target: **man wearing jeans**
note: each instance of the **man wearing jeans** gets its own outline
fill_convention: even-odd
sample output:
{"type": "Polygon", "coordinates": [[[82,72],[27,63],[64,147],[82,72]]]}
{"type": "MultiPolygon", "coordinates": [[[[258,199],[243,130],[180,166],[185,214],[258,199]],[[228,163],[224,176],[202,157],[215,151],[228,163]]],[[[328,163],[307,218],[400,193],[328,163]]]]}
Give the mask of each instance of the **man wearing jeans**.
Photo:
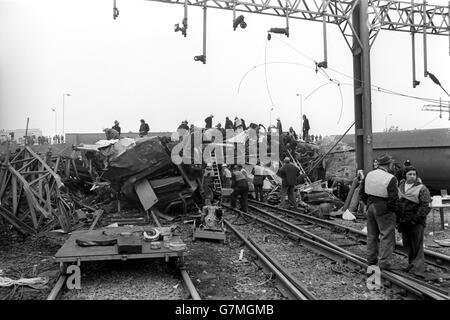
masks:
{"type": "Polygon", "coordinates": [[[391,259],[395,246],[396,209],[398,198],[397,179],[389,171],[393,169],[393,159],[386,154],[377,159],[378,163],[378,168],[369,172],[366,177],[362,182],[360,189],[360,195],[363,202],[368,206],[367,213],[367,239],[368,261],[369,266],[378,264],[380,269],[391,270],[397,270],[401,268],[392,264],[391,259]]]}

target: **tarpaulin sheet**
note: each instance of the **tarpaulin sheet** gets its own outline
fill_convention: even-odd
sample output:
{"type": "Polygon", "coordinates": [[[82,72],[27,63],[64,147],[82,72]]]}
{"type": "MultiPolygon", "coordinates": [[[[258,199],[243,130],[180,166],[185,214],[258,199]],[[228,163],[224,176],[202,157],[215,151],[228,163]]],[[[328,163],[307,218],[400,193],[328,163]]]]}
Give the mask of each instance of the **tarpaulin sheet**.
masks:
{"type": "Polygon", "coordinates": [[[128,148],[120,154],[110,157],[109,162],[109,167],[104,176],[106,178],[115,179],[130,176],[138,173],[146,169],[152,168],[153,172],[158,170],[166,166],[170,166],[172,163],[171,159],[165,148],[158,138],[149,137],[149,138],[137,139],[135,144],[130,148],[128,148]]]}

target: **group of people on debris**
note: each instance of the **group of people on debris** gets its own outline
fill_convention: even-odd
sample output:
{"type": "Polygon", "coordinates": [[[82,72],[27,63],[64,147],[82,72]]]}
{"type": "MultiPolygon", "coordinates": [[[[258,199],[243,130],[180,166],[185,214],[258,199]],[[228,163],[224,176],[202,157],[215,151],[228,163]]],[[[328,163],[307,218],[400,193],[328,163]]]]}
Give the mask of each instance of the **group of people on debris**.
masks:
{"type": "MultiPolygon", "coordinates": [[[[222,131],[224,138],[226,135],[226,130],[232,129],[237,133],[244,131],[250,128],[254,129],[258,131],[262,128],[266,129],[264,125],[252,123],[248,126],[246,124],[244,119],[236,116],[233,122],[226,116],[224,128],[220,122],[214,127],[222,131]]],[[[303,132],[302,138],[304,141],[315,142],[322,140],[322,135],[309,135],[310,126],[309,121],[306,115],[303,115],[302,133],[303,132]]],[[[114,124],[111,128],[105,128],[104,131],[107,140],[119,139],[121,135],[121,128],[118,121],[115,119],[114,124]]],[[[148,135],[150,129],[148,124],[143,118],[140,120],[139,137],[144,137],[148,135]]],[[[177,129],[182,129],[193,133],[195,127],[192,123],[190,127],[187,120],[183,120],[177,129]]],[[[205,125],[204,129],[209,129],[213,128],[213,119],[214,115],[212,114],[205,118],[205,125]]],[[[292,127],[290,127],[287,135],[297,140],[299,137],[292,127]]],[[[283,133],[282,126],[280,118],[277,118],[277,122],[276,129],[278,130],[280,137],[283,133]]],[[[272,126],[269,126],[269,130],[276,127],[272,126]]]]}
{"type": "MultiPolygon", "coordinates": [[[[107,141],[108,140],[116,139],[120,139],[121,133],[121,126],[120,128],[119,123],[116,119],[114,122],[114,126],[110,128],[106,128],[103,130],[105,133],[107,141]]],[[[146,123],[144,119],[141,119],[140,122],[139,133],[139,137],[143,137],[147,136],[150,130],[148,123],[146,123]]]]}
{"type": "Polygon", "coordinates": [[[380,269],[391,270],[403,269],[419,277],[424,277],[425,271],[423,242],[427,216],[431,209],[429,205],[431,201],[430,191],[422,182],[418,175],[418,171],[409,160],[405,161],[404,166],[395,177],[394,172],[394,161],[391,156],[385,154],[374,161],[374,170],[370,171],[360,184],[359,195],[361,199],[367,206],[367,239],[368,265],[378,265],[380,269]],[[393,253],[396,245],[395,232],[396,228],[402,235],[403,246],[406,248],[408,256],[408,267],[402,268],[393,262],[393,253]]]}
{"type": "MultiPolygon", "coordinates": [[[[214,128],[221,130],[223,137],[225,137],[226,130],[234,130],[237,134],[250,128],[258,131],[262,128],[266,130],[265,126],[261,124],[252,123],[247,126],[245,120],[236,116],[234,119],[234,122],[228,117],[225,118],[225,125],[223,128],[222,123],[218,123],[214,128]]],[[[303,135],[299,138],[301,138],[305,141],[312,142],[317,142],[322,140],[322,135],[309,135],[310,126],[309,121],[306,115],[303,115],[303,120],[302,129],[303,135]]],[[[277,130],[280,136],[284,133],[298,141],[299,136],[297,134],[291,126],[287,132],[283,132],[281,121],[278,117],[276,126],[270,125],[267,129],[269,132],[272,128],[277,130]]],[[[194,131],[195,127],[192,123],[190,127],[187,120],[183,120],[176,130],[184,129],[190,132],[194,131]]],[[[211,114],[204,119],[205,124],[204,128],[205,130],[213,128],[213,119],[215,115],[211,114]]]]}

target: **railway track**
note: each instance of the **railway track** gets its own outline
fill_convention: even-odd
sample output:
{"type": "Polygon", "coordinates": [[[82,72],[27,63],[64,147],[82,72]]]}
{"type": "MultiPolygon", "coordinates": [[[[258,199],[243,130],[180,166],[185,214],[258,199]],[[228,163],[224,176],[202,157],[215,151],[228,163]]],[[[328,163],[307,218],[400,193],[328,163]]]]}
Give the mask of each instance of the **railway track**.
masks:
{"type": "MultiPolygon", "coordinates": [[[[360,256],[341,247],[281,217],[253,206],[249,206],[256,214],[245,213],[235,209],[231,209],[242,216],[250,218],[264,225],[297,241],[301,245],[306,247],[330,259],[350,267],[356,271],[364,274],[368,267],[365,259],[360,256]],[[262,219],[261,215],[265,216],[262,219]]],[[[381,276],[385,283],[384,287],[394,287],[399,295],[405,298],[446,300],[450,299],[448,292],[440,288],[398,272],[382,271],[381,276]]]]}
{"type": "Polygon", "coordinates": [[[302,284],[277,262],[272,259],[260,246],[251,239],[248,238],[236,229],[229,221],[225,220],[225,223],[229,229],[235,233],[257,257],[263,268],[274,275],[277,282],[283,289],[282,290],[289,298],[301,300],[316,300],[315,296],[302,284]]]}
{"type": "MultiPolygon", "coordinates": [[[[179,266],[178,270],[183,283],[183,286],[186,292],[192,300],[202,300],[194,284],[184,266],[179,266]]],[[[67,275],[61,273],[46,300],[58,300],[64,292],[67,279],[67,275]]]]}
{"type": "MultiPolygon", "coordinates": [[[[357,229],[341,225],[335,222],[314,217],[304,213],[280,208],[269,204],[251,200],[248,201],[255,206],[265,207],[276,212],[283,213],[289,217],[301,220],[307,223],[340,233],[348,237],[365,244],[367,240],[367,234],[357,229]]],[[[426,263],[427,263],[436,267],[445,269],[446,271],[450,270],[450,256],[449,256],[436,252],[425,249],[424,252],[426,263]]],[[[406,256],[406,250],[400,242],[396,242],[396,253],[406,256]]]]}

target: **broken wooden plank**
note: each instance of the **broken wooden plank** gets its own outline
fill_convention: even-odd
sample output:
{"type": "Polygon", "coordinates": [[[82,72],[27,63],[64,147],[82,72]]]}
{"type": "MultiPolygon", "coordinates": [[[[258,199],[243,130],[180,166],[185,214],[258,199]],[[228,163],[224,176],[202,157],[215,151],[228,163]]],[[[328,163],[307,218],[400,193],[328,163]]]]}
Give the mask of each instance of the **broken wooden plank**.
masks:
{"type": "Polygon", "coordinates": [[[47,211],[51,212],[52,209],[51,204],[51,195],[48,182],[46,182],[45,185],[46,196],[47,198],[46,207],[47,211]]]}
{"type": "Polygon", "coordinates": [[[154,210],[150,210],[152,217],[158,227],[161,227],[162,226],[155,214],[154,210]]]}
{"type": "MultiPolygon", "coordinates": [[[[11,173],[16,176],[16,177],[21,183],[24,189],[25,193],[30,209],[30,211],[33,223],[36,229],[38,226],[38,222],[36,216],[35,209],[37,209],[43,213],[46,218],[49,214],[46,211],[39,206],[38,202],[35,197],[33,191],[30,187],[28,183],[21,174],[14,169],[11,165],[7,165],[11,173]]],[[[45,204],[45,199],[44,202],[45,204]]]]}
{"type": "Polygon", "coordinates": [[[78,205],[89,210],[93,212],[97,211],[97,209],[87,205],[83,204],[78,201],[75,201],[78,205]]]}
{"type": "Polygon", "coordinates": [[[152,209],[152,213],[154,212],[156,215],[157,216],[164,219],[168,221],[172,221],[176,219],[177,217],[170,216],[165,214],[161,212],[156,208],[154,209],[152,209]]]}
{"type": "Polygon", "coordinates": [[[60,188],[64,185],[61,181],[60,176],[47,165],[32,149],[28,146],[26,146],[28,152],[38,160],[43,166],[46,170],[48,170],[55,180],[57,184],[57,187],[60,188]]]}
{"type": "Polygon", "coordinates": [[[20,171],[21,169],[19,171],[19,172],[24,175],[29,174],[42,174],[49,173],[49,172],[45,170],[31,171],[22,172],[20,171]]]}
{"type": "Polygon", "coordinates": [[[196,181],[194,180],[189,179],[189,178],[186,173],[182,165],[177,165],[177,167],[179,170],[181,174],[184,179],[184,181],[188,184],[190,188],[190,192],[194,192],[197,189],[198,185],[196,181]]]}
{"type": "Polygon", "coordinates": [[[8,151],[7,153],[4,161],[0,168],[0,203],[1,205],[1,200],[6,189],[7,185],[7,178],[9,174],[7,167],[9,159],[9,142],[8,145],[8,151]]]}
{"type": "Polygon", "coordinates": [[[144,209],[144,210],[148,210],[149,209],[158,202],[158,199],[155,193],[148,180],[147,179],[143,179],[138,181],[137,181],[135,185],[135,190],[144,209]]]}
{"type": "MultiPolygon", "coordinates": [[[[37,160],[38,159],[32,159],[28,158],[23,160],[29,161],[28,163],[21,167],[17,169],[19,172],[24,173],[23,170],[28,169],[32,165],[34,165],[37,160]]],[[[16,167],[15,165],[14,167],[16,167]]]]}
{"type": "Polygon", "coordinates": [[[17,209],[18,205],[17,190],[17,179],[14,175],[11,179],[12,189],[12,197],[13,209],[13,213],[15,213],[17,209]]]}
{"type": "Polygon", "coordinates": [[[95,212],[95,218],[89,229],[91,232],[94,229],[97,223],[102,215],[104,211],[105,210],[100,209],[95,212]]]}
{"type": "Polygon", "coordinates": [[[11,214],[6,208],[0,206],[0,215],[6,220],[10,223],[21,233],[25,235],[30,234],[35,234],[36,232],[33,228],[29,226],[25,223],[20,220],[16,217],[11,214]]]}
{"type": "Polygon", "coordinates": [[[36,179],[31,181],[30,183],[29,181],[29,185],[31,185],[37,182],[42,180],[42,179],[47,177],[50,173],[51,172],[44,172],[46,173],[42,175],[36,179]]]}
{"type": "Polygon", "coordinates": [[[71,162],[75,173],[75,177],[78,179],[80,179],[79,176],[78,170],[74,159],[71,159],[71,162]]]}
{"type": "Polygon", "coordinates": [[[59,170],[59,166],[61,158],[61,157],[59,154],[56,159],[56,161],[55,165],[53,169],[53,171],[57,173],[59,170]]]}
{"type": "Polygon", "coordinates": [[[65,161],[65,172],[66,178],[69,178],[70,176],[70,171],[71,161],[68,161],[70,160],[66,158],[65,161]]]}

